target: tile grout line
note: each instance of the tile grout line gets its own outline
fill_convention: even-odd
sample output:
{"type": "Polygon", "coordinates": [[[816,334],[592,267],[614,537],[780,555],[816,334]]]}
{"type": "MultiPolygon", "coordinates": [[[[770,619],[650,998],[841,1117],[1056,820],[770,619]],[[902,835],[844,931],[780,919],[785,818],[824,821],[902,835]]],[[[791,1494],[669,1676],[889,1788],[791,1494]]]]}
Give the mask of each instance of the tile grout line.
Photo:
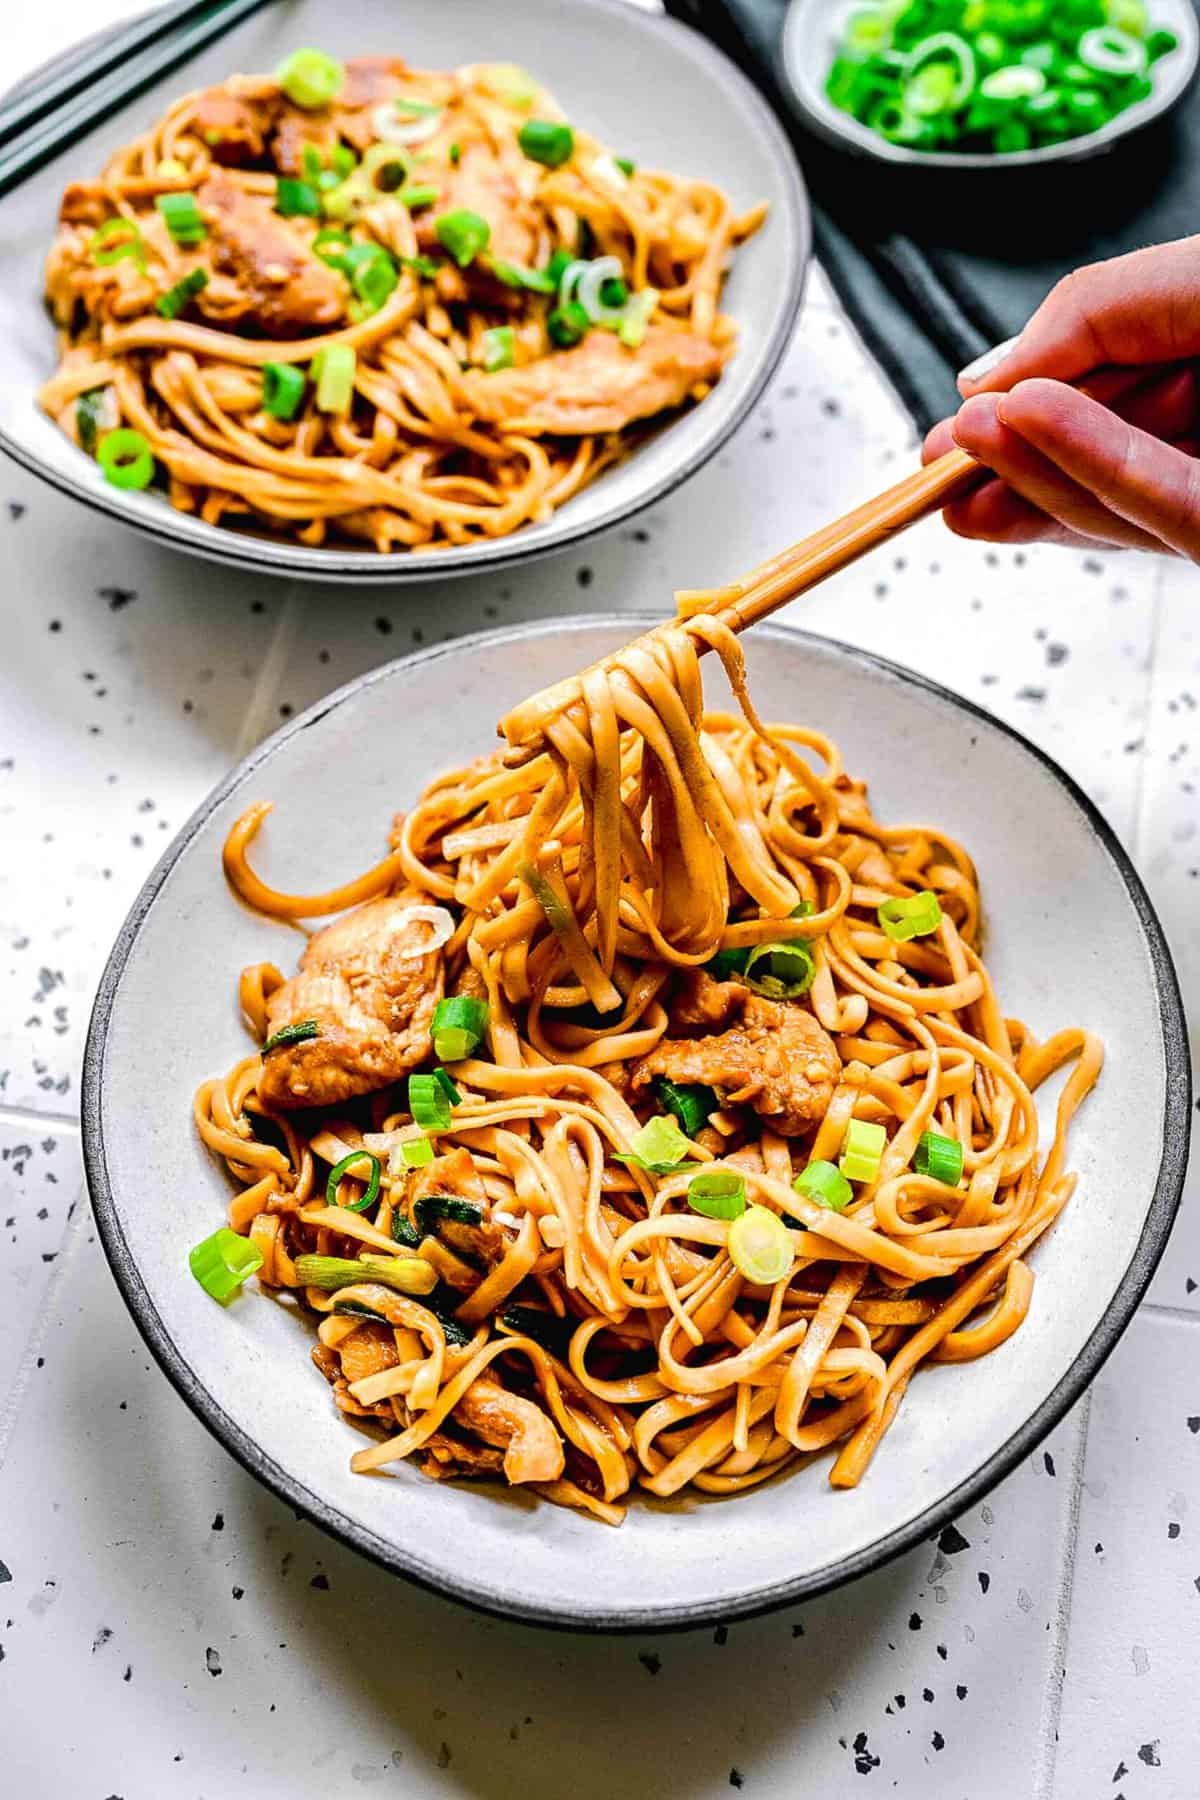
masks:
{"type": "Polygon", "coordinates": [[[1051,1634],[1049,1679],[1039,1722],[1031,1800],[1053,1800],[1058,1744],[1058,1734],[1066,1676],[1066,1656],[1072,1607],[1080,1517],[1092,1397],[1090,1389],[1082,1401],[1079,1431],[1070,1471],[1071,1488],[1061,1554],[1061,1571],[1051,1634]]]}
{"type": "Polygon", "coordinates": [[[8,1126],[36,1131],[50,1126],[79,1134],[81,1127],[78,1115],[49,1110],[43,1110],[37,1107],[23,1107],[0,1104],[0,1127],[8,1126]]]}
{"type": "Polygon", "coordinates": [[[75,1202],[75,1211],[60,1243],[55,1266],[40,1304],[38,1320],[29,1336],[12,1384],[0,1404],[0,1468],[4,1466],[9,1442],[21,1412],[26,1392],[31,1382],[39,1350],[48,1333],[53,1306],[80,1239],[84,1222],[92,1218],[86,1184],[81,1180],[75,1202]]]}
{"type": "Polygon", "coordinates": [[[267,709],[277,690],[291,649],[296,639],[302,603],[301,586],[296,582],[289,582],[273,635],[263,660],[249,700],[235,746],[233,760],[235,765],[247,755],[268,729],[267,709]]]}

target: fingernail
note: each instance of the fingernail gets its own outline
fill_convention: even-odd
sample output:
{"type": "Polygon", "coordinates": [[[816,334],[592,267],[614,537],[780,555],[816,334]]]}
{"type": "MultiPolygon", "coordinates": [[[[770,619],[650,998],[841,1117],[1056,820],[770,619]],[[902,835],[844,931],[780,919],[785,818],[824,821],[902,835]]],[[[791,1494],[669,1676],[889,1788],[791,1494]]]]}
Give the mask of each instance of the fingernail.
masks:
{"type": "Polygon", "coordinates": [[[976,382],[992,372],[1012,351],[1019,341],[1019,336],[1015,336],[987,350],[960,371],[957,378],[960,390],[964,383],[971,384],[976,382]]]}

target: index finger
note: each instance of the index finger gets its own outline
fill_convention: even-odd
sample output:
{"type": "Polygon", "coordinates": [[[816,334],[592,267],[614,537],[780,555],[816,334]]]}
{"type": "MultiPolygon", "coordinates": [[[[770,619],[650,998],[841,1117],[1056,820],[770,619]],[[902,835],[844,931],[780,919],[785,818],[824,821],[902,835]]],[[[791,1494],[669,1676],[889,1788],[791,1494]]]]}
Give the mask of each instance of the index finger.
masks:
{"type": "Polygon", "coordinates": [[[960,373],[959,386],[964,395],[1007,391],[1024,379],[1042,377],[1069,382],[1106,365],[1138,366],[1200,355],[1200,237],[1190,237],[1076,270],[1057,284],[1018,337],[996,361],[992,352],[960,373]]]}

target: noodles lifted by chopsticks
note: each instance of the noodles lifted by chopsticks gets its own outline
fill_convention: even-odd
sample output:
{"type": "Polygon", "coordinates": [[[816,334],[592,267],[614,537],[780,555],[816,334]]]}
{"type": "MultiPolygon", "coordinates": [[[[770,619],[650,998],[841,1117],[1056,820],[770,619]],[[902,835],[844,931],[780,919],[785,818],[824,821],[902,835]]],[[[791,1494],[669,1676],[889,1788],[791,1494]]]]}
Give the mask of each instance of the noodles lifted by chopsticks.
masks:
{"type": "Polygon", "coordinates": [[[1004,1014],[980,952],[980,895],[969,854],[934,826],[881,824],[829,738],[795,724],[761,725],[745,692],[739,648],[722,616],[695,612],[514,712],[504,723],[509,747],[436,779],[394,827],[389,854],[358,880],[320,896],[277,894],[252,873],[246,854],[268,808],[253,806],[230,832],[224,866],[237,893],[279,920],[343,914],[312,937],[291,981],[267,964],[243,972],[241,1006],[264,1049],[198,1090],[197,1127],[240,1184],[229,1221],[262,1255],[261,1282],[299,1291],[320,1322],[315,1358],[343,1412],[381,1432],[352,1462],[365,1472],[414,1456],[430,1476],[496,1473],[615,1523],[630,1492],[735,1494],[826,1448],[835,1487],[858,1483],[921,1363],[977,1359],[1019,1329],[1032,1299],[1031,1249],[1070,1197],[1066,1131],[1103,1062],[1099,1040],[1073,1027],[1042,1041],[1004,1014]],[[720,652],[742,706],[737,714],[703,713],[699,650],[720,652]],[[1065,1066],[1053,1140],[1040,1154],[1033,1091],[1065,1066]]]}
{"type": "Polygon", "coordinates": [[[718,187],[617,157],[579,127],[528,73],[510,64],[475,64],[447,72],[411,68],[398,57],[359,58],[343,66],[315,52],[296,52],[275,78],[243,75],[179,100],[156,126],[113,156],[101,177],[68,186],[46,272],[47,299],[60,330],[61,366],[41,392],[42,407],[123,487],[144,487],[163,469],[171,503],[214,524],[243,514],[314,546],[332,534],[366,541],[381,551],[467,544],[543,519],[635,444],[650,418],[704,397],[735,347],[733,326],[717,305],[734,246],[761,223],[762,207],[738,218],[718,187]]]}

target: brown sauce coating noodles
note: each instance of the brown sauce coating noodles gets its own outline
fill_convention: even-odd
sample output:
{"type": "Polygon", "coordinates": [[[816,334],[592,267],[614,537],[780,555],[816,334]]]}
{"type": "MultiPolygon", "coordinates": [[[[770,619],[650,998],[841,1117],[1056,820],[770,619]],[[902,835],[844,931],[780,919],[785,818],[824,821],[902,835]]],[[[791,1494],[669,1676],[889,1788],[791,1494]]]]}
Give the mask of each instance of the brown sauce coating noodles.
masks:
{"type": "MultiPolygon", "coordinates": [[[[390,855],[360,879],[308,900],[270,890],[246,860],[265,808],[252,808],[229,835],[224,867],[235,890],[280,921],[355,904],[389,885],[451,910],[455,925],[445,949],[447,990],[487,999],[488,1039],[452,1070],[459,1095],[429,1169],[408,1169],[398,1146],[415,1134],[404,1087],[391,1084],[337,1111],[266,1113],[256,1090],[263,1062],[252,1056],[197,1092],[198,1128],[239,1185],[229,1219],[263,1249],[263,1281],[293,1287],[298,1255],[418,1255],[436,1267],[439,1301],[355,1287],[358,1312],[316,1287],[303,1296],[320,1321],[317,1358],[341,1408],[381,1434],[352,1464],[368,1471],[414,1455],[428,1474],[502,1475],[615,1523],[632,1492],[737,1494],[816,1452],[831,1451],[835,1487],[860,1480],[921,1364],[984,1357],[1018,1331],[1034,1299],[1033,1249],[1075,1187],[1065,1164],[1068,1126],[1102,1068],[1099,1039],[1072,1027],[1041,1041],[1004,1014],[981,952],[981,901],[969,852],[934,826],[881,823],[830,740],[797,726],[762,724],[748,702],[737,644],[716,618],[698,611],[508,717],[508,747],[436,779],[394,827],[390,855]],[[758,1018],[761,1069],[798,1016],[835,1070],[815,1110],[779,1125],[766,1080],[716,1084],[708,1121],[692,1135],[687,1164],[657,1175],[619,1159],[661,1100],[638,1070],[667,1052],[729,1060],[758,1018]],[[791,1263],[776,1281],[757,1284],[730,1253],[731,1224],[688,1207],[695,1167],[737,1173],[747,1200],[772,1212],[787,1231],[791,1263]],[[815,973],[803,997],[766,1002],[694,970],[715,955],[782,940],[806,945],[815,973]],[[851,1120],[883,1127],[882,1160],[840,1212],[798,1192],[792,1182],[810,1161],[838,1162],[851,1120]],[[331,1166],[365,1144],[382,1158],[383,1185],[368,1214],[351,1211],[364,1183],[344,1177],[331,1207],[321,1193],[331,1166]],[[940,901],[937,929],[904,942],[881,930],[880,904],[928,890],[940,901]],[[721,653],[743,710],[704,714],[698,655],[704,645],[721,653]],[[930,1130],[963,1147],[957,1183],[914,1172],[918,1141],[930,1130]],[[1035,1089],[1065,1068],[1052,1141],[1039,1150],[1035,1089]],[[450,1188],[478,1226],[432,1223],[420,1197],[450,1188]]],[[[280,972],[259,964],[242,976],[242,1006],[260,1038],[280,972]]],[[[795,1059],[776,1078],[797,1086],[795,1059]]]]}

